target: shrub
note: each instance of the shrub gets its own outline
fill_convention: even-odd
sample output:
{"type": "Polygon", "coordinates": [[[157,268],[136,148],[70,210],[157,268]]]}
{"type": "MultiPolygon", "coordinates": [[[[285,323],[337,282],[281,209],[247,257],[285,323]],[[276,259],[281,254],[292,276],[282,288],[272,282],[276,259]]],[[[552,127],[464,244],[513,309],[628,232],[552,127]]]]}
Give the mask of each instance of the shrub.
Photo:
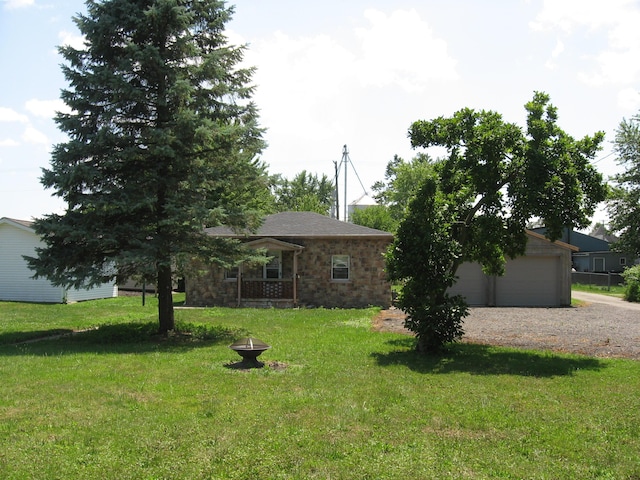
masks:
{"type": "Polygon", "coordinates": [[[622,273],[622,275],[625,281],[625,288],[624,299],[630,302],[640,302],[640,265],[635,266],[627,269],[622,273]]]}

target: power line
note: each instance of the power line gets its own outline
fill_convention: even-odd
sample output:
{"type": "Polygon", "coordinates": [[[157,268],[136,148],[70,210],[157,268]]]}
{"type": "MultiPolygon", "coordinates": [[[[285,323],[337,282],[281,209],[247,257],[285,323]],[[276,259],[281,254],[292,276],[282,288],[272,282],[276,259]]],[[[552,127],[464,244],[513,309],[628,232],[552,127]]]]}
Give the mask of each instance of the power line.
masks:
{"type": "Polygon", "coordinates": [[[596,164],[602,161],[615,154],[615,152],[610,152],[609,154],[594,161],[593,163],[596,164]]]}

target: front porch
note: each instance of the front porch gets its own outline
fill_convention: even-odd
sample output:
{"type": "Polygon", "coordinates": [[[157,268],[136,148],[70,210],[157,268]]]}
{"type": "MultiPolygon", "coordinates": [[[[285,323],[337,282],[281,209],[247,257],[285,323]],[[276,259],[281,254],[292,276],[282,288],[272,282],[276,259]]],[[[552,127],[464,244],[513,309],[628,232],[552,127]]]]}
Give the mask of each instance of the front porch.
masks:
{"type": "Polygon", "coordinates": [[[270,238],[267,238],[248,243],[254,248],[266,249],[271,259],[266,265],[258,269],[250,268],[246,272],[243,265],[240,266],[237,281],[237,305],[241,307],[272,308],[291,308],[297,306],[298,301],[297,290],[297,264],[298,256],[304,247],[270,238]]]}

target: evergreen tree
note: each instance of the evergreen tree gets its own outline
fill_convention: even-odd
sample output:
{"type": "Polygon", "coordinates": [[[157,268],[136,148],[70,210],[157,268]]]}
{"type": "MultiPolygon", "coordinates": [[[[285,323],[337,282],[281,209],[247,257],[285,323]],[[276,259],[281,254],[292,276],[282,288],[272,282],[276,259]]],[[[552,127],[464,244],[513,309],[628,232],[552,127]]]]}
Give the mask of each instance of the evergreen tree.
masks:
{"type": "Polygon", "coordinates": [[[87,0],[87,13],[73,18],[85,38],[85,48],[61,47],[66,63],[62,68],[69,85],[61,96],[73,113],[57,115],[56,122],[69,140],[54,147],[50,169],[44,170],[41,183],[66,201],[67,207],[63,215],[50,214],[36,221],[35,228],[46,243],[29,262],[36,275],[50,279],[56,285],[84,287],[136,275],[156,284],[159,301],[159,329],[162,334],[173,329],[172,277],[184,260],[196,256],[221,263],[242,253],[239,244],[208,238],[202,228],[224,223],[238,229],[256,228],[260,221],[260,201],[268,195],[265,169],[255,157],[264,146],[256,107],[252,102],[251,69],[239,67],[245,48],[229,45],[223,31],[234,10],[220,0],[87,0]]]}

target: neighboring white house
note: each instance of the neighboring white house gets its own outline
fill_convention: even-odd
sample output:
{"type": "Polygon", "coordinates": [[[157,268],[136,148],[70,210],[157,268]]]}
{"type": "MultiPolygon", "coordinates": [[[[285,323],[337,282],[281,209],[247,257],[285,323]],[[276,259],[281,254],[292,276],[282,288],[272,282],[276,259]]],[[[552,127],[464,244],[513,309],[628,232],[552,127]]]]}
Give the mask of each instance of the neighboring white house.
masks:
{"type": "Polygon", "coordinates": [[[0,221],[0,300],[52,303],[58,303],[114,297],[118,297],[118,288],[115,282],[88,289],[69,289],[62,287],[55,287],[45,278],[32,279],[33,273],[22,256],[34,256],[36,247],[42,246],[42,242],[32,227],[32,222],[12,219],[3,217],[0,221]]]}

